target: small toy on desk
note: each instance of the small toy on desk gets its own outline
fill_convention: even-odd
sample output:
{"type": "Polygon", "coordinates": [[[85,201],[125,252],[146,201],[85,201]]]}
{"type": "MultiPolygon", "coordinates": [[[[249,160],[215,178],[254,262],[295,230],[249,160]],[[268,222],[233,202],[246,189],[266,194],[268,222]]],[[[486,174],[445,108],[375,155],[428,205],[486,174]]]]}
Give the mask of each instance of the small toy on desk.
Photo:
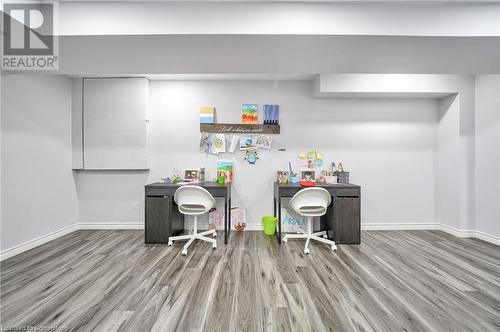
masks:
{"type": "Polygon", "coordinates": [[[180,176],[176,175],[174,175],[171,182],[173,184],[177,184],[179,183],[181,179],[180,180],[180,176]]]}
{"type": "Polygon", "coordinates": [[[337,183],[337,176],[334,174],[337,174],[333,171],[329,171],[323,170],[321,173],[321,175],[324,179],[324,183],[331,184],[337,183]]]}
{"type": "Polygon", "coordinates": [[[335,171],[335,175],[337,175],[339,184],[340,183],[349,183],[349,172],[345,172],[343,164],[344,163],[340,162],[337,167],[337,170],[335,171]]]}
{"type": "Polygon", "coordinates": [[[279,184],[287,184],[288,182],[288,171],[280,170],[278,170],[277,173],[277,180],[279,184]]]}

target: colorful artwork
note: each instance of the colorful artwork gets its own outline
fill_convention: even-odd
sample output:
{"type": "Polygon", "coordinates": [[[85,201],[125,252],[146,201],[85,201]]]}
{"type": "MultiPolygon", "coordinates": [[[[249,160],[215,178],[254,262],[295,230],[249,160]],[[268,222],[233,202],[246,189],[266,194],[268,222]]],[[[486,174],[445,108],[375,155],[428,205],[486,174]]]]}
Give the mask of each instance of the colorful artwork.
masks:
{"type": "Polygon", "coordinates": [[[264,117],[264,124],[279,124],[279,105],[263,105],[264,117]]]}
{"type": "Polygon", "coordinates": [[[220,153],[224,153],[226,149],[225,146],[225,134],[213,134],[212,147],[213,152],[217,154],[220,153]]]}
{"type": "Polygon", "coordinates": [[[202,106],[201,108],[200,106],[200,123],[207,124],[214,124],[216,119],[215,112],[215,107],[202,106]]]}
{"type": "MultiPolygon", "coordinates": [[[[224,229],[224,209],[217,209],[209,213],[209,228],[214,229],[214,228],[219,230],[224,229]]],[[[246,208],[235,207],[231,209],[231,222],[236,225],[238,224],[242,225],[246,225],[246,208]]]]}
{"type": "Polygon", "coordinates": [[[245,150],[252,147],[255,147],[254,140],[254,136],[252,135],[245,135],[240,137],[240,150],[245,150]]]}
{"type": "Polygon", "coordinates": [[[242,123],[245,124],[256,124],[257,122],[257,115],[258,105],[256,104],[242,104],[241,111],[242,109],[242,123]]]}
{"type": "Polygon", "coordinates": [[[271,149],[272,139],[272,138],[266,135],[255,135],[253,141],[255,146],[259,148],[267,149],[271,149]]]}
{"type": "Polygon", "coordinates": [[[322,153],[317,150],[312,150],[306,153],[300,153],[298,157],[300,165],[302,168],[306,168],[313,169],[318,166],[322,166],[323,164],[323,158],[322,153]]]}
{"type": "Polygon", "coordinates": [[[218,161],[217,173],[217,177],[224,177],[225,183],[227,183],[233,181],[233,165],[234,165],[232,161],[220,161],[219,163],[218,161]]]}
{"type": "Polygon", "coordinates": [[[255,148],[248,148],[246,151],[244,159],[250,164],[255,164],[258,158],[257,153],[257,149],[255,148]]]}

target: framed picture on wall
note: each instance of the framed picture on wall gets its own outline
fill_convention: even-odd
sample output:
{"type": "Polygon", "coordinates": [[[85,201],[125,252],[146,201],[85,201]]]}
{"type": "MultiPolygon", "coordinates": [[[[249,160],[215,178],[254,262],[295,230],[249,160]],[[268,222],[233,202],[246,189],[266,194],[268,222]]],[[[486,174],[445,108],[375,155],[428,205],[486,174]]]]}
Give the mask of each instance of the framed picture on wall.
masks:
{"type": "Polygon", "coordinates": [[[198,180],[199,178],[199,170],[187,169],[185,171],[185,180],[198,180]]]}
{"type": "Polygon", "coordinates": [[[301,170],[301,175],[300,179],[303,181],[314,181],[316,180],[315,173],[316,173],[315,170],[303,170],[302,172],[301,170]]]}

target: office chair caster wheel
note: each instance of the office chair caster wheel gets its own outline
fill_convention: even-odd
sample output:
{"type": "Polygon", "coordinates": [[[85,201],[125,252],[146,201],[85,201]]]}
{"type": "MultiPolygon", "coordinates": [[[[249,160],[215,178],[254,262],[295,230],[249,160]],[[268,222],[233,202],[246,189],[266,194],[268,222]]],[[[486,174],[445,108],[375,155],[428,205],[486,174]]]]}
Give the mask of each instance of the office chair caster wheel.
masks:
{"type": "Polygon", "coordinates": [[[304,254],[306,254],[306,255],[310,253],[309,248],[305,248],[304,250],[304,254]]]}
{"type": "Polygon", "coordinates": [[[283,243],[287,243],[287,239],[285,236],[282,240],[283,243]]]}
{"type": "Polygon", "coordinates": [[[328,235],[324,234],[326,235],[323,235],[323,237],[324,239],[328,239],[328,235]]]}
{"type": "Polygon", "coordinates": [[[168,246],[172,246],[173,244],[173,242],[172,241],[168,241],[168,246]]]}
{"type": "Polygon", "coordinates": [[[334,251],[338,250],[336,249],[338,248],[334,245],[335,246],[331,246],[331,250],[334,251]]]}
{"type": "Polygon", "coordinates": [[[217,248],[217,244],[215,242],[213,245],[213,249],[216,249],[217,248]]]}
{"type": "Polygon", "coordinates": [[[187,249],[183,249],[182,251],[182,255],[185,256],[186,256],[188,252],[187,249]]]}

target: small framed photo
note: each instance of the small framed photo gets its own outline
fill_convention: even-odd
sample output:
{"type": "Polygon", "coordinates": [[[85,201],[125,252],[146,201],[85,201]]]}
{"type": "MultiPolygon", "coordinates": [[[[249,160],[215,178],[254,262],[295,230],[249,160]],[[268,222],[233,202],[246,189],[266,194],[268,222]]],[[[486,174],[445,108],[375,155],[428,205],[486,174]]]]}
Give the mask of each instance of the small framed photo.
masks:
{"type": "Polygon", "coordinates": [[[186,169],[185,172],[185,180],[198,180],[199,178],[199,170],[186,169]]]}
{"type": "Polygon", "coordinates": [[[301,171],[301,180],[304,181],[315,181],[316,179],[315,175],[316,175],[314,170],[303,170],[305,171],[301,171]]]}

